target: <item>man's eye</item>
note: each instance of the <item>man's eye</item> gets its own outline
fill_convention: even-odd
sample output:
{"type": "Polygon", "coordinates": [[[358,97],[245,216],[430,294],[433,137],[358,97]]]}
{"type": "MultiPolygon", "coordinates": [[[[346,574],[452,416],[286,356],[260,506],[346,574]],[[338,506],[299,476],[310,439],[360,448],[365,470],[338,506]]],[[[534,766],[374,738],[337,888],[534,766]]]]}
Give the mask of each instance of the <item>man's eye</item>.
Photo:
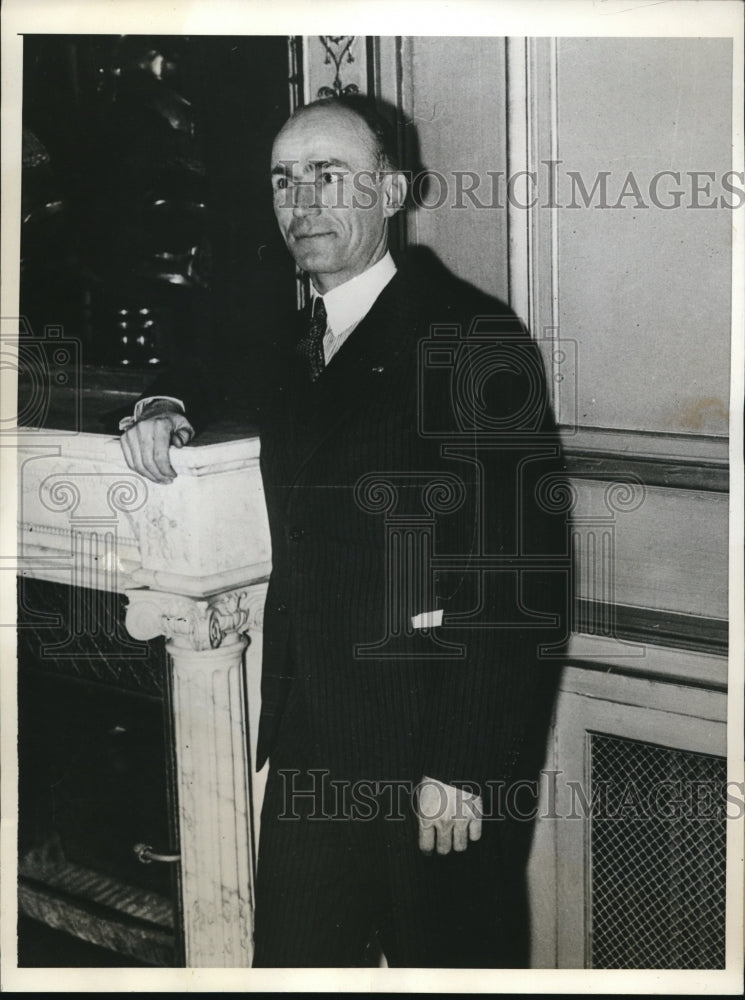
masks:
{"type": "Polygon", "coordinates": [[[275,180],[275,190],[285,190],[288,186],[288,182],[286,178],[280,177],[275,180]]]}
{"type": "Polygon", "coordinates": [[[337,182],[340,178],[339,174],[328,171],[324,171],[321,175],[321,179],[324,185],[332,184],[337,182]]]}

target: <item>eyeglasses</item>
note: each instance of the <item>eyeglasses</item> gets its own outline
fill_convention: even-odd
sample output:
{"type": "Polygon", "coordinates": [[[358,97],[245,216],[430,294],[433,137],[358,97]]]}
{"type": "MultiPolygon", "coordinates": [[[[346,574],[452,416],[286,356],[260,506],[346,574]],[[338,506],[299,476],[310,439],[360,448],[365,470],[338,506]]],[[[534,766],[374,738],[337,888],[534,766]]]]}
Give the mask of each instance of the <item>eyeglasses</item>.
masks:
{"type": "Polygon", "coordinates": [[[288,175],[282,174],[275,175],[272,179],[273,196],[275,207],[293,207],[297,204],[304,204],[308,207],[328,207],[330,202],[337,207],[343,207],[343,203],[340,199],[344,184],[354,178],[356,190],[363,194],[371,195],[372,191],[363,181],[378,183],[383,172],[377,170],[365,170],[354,176],[351,171],[325,169],[318,172],[314,179],[308,180],[297,180],[288,175]],[[307,191],[313,200],[309,202],[297,202],[301,191],[307,191]]]}
{"type": "Polygon", "coordinates": [[[320,194],[326,191],[335,189],[344,179],[344,174],[340,172],[325,170],[319,172],[313,180],[296,180],[288,176],[280,175],[273,178],[272,185],[275,201],[287,199],[294,205],[294,196],[296,191],[315,189],[316,193],[320,194]]]}

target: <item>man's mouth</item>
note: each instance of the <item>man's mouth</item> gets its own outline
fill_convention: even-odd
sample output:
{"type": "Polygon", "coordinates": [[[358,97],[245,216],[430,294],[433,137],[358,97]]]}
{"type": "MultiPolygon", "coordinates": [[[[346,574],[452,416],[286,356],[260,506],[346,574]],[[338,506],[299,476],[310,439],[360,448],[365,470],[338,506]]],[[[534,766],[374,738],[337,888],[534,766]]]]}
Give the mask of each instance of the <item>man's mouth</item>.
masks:
{"type": "Polygon", "coordinates": [[[295,241],[319,238],[332,235],[330,232],[322,232],[300,233],[294,232],[290,234],[295,241]]]}

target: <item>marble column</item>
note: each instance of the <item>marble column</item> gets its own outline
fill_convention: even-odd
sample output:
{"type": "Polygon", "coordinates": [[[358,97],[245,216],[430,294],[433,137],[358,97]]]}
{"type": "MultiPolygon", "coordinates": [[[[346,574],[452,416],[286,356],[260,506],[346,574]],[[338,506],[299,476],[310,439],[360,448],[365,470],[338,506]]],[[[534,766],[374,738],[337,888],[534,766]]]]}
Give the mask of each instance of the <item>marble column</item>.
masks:
{"type": "Polygon", "coordinates": [[[176,755],[183,913],[186,962],[187,967],[249,967],[252,959],[253,897],[255,854],[252,817],[252,773],[248,714],[247,675],[259,670],[260,644],[251,642],[250,631],[260,630],[267,584],[261,583],[200,600],[146,589],[126,590],[129,601],[126,624],[133,638],[148,639],[164,634],[171,662],[174,733],[176,755]]]}
{"type": "MultiPolygon", "coordinates": [[[[26,429],[18,440],[19,512],[18,574],[94,590],[105,608],[118,592],[128,595],[127,631],[141,641],[165,635],[172,673],[170,713],[175,742],[186,966],[249,967],[252,954],[253,830],[257,828],[265,773],[252,784],[251,746],[255,744],[260,698],[261,623],[272,556],[259,465],[259,441],[254,437],[171,450],[177,479],[167,486],[150,483],[128,470],[117,439],[97,434],[26,429]]],[[[90,633],[105,626],[104,614],[82,622],[70,615],[70,631],[90,633]]]]}

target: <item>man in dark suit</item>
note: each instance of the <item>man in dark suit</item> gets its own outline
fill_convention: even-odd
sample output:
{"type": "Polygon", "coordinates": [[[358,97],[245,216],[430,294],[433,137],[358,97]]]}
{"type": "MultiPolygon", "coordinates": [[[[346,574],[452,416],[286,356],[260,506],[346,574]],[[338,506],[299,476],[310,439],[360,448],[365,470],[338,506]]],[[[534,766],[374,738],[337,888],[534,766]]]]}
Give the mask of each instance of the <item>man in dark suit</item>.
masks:
{"type": "MultiPolygon", "coordinates": [[[[257,766],[271,762],[262,818],[256,893],[255,964],[273,966],[346,966],[366,963],[367,945],[376,934],[390,966],[513,967],[525,964],[525,916],[521,880],[525,861],[524,807],[509,790],[540,767],[566,603],[566,531],[550,502],[560,474],[560,457],[537,349],[507,306],[460,282],[436,265],[395,264],[387,248],[389,220],[403,207],[407,187],[384,124],[364,99],[329,99],[298,110],[280,131],[272,152],[272,181],[278,226],[295,261],[310,277],[312,302],[299,318],[267,329],[263,357],[231,365],[260,425],[262,472],[271,533],[273,566],[265,610],[261,717],[257,766]]],[[[206,395],[203,387],[142,401],[121,441],[129,466],[161,483],[173,479],[168,446],[187,444],[206,395]]]]}

